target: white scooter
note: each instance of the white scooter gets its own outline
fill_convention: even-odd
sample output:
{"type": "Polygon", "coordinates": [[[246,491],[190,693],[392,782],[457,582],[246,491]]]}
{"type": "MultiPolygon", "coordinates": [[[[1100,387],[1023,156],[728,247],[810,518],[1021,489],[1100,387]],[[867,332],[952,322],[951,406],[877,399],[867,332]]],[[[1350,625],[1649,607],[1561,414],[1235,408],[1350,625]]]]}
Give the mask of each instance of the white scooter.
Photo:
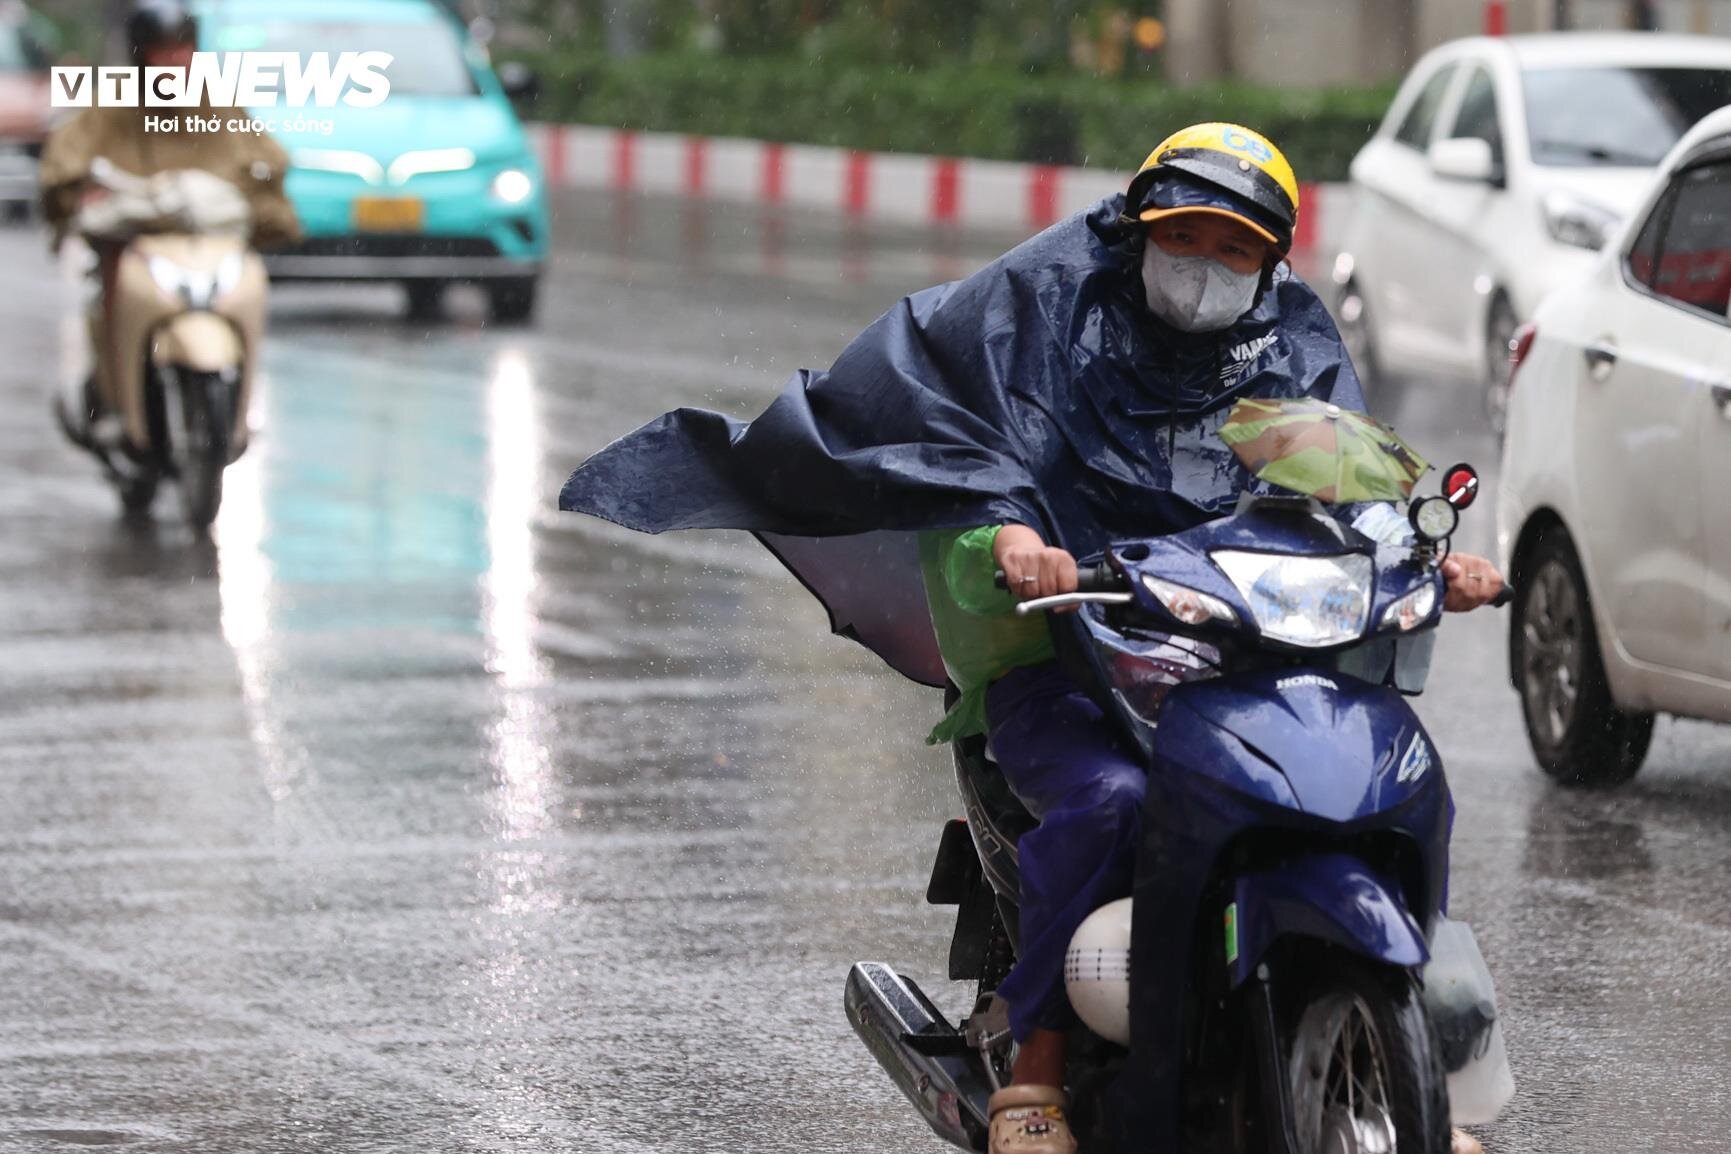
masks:
{"type": "Polygon", "coordinates": [[[74,226],[96,255],[92,270],[98,286],[87,315],[95,369],[76,398],[58,397],[57,412],[68,437],[100,459],[128,514],[148,512],[163,479],[176,482],[185,518],[197,530],[208,528],[220,508],[223,470],[246,449],[251,380],[264,326],[268,282],[261,259],[247,246],[251,212],[243,194],[228,182],[200,170],[178,170],[144,178],[122,172],[100,157],[92,166],[91,183],[107,192],[82,207],[74,226]]]}

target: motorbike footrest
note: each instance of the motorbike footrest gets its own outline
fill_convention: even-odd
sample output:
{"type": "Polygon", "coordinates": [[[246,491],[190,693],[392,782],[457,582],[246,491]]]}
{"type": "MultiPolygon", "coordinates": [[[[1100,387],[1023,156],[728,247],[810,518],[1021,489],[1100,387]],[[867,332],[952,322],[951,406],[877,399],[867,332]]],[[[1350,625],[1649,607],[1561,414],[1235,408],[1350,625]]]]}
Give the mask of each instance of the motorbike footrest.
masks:
{"type": "Polygon", "coordinates": [[[848,976],[844,1001],[849,1022],[885,1071],[938,1135],[963,1150],[985,1151],[988,1122],[987,1105],[992,1089],[983,1060],[911,979],[898,974],[886,964],[865,962],[854,965],[848,976]]]}

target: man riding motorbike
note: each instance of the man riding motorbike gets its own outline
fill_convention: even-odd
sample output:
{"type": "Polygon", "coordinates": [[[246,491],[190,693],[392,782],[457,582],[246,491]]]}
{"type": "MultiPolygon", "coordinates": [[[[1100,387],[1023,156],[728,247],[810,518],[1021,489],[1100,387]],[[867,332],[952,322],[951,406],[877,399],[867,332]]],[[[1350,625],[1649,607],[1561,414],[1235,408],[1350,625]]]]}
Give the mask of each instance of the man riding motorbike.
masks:
{"type": "MultiPolygon", "coordinates": [[[[297,216],[282,187],[289,159],[280,145],[268,136],[227,128],[237,111],[214,109],[206,103],[195,109],[139,107],[95,106],[84,109],[50,135],[41,158],[39,174],[43,212],[52,230],[52,244],[57,252],[84,206],[112,194],[92,177],[98,158],[122,173],[143,177],[183,170],[201,170],[228,182],[244,196],[250,209],[250,244],[257,249],[290,243],[301,235],[297,216]],[[215,131],[190,131],[187,115],[222,121],[215,131]],[[146,116],[173,122],[173,129],[146,128],[146,116]]],[[[188,68],[197,45],[197,21],[179,0],[136,0],[123,26],[130,64],[136,67],[188,68]]],[[[104,391],[106,374],[98,371],[81,404],[63,405],[70,429],[86,429],[99,413],[115,407],[104,391]]],[[[106,275],[117,253],[97,252],[106,275]]],[[[101,365],[102,351],[96,350],[96,364],[101,365]]]]}
{"type": "MultiPolygon", "coordinates": [[[[993,587],[997,569],[1020,600],[1076,590],[1077,558],[1120,538],[1180,531],[1228,512],[1242,492],[1268,492],[1217,436],[1229,409],[1242,397],[1311,397],[1362,410],[1362,394],[1339,335],[1317,297],[1284,264],[1297,222],[1299,190],[1289,163],[1262,135],[1217,122],[1184,129],[1159,144],[1124,194],[1051,228],[964,281],[910,296],[847,348],[828,373],[802,372],[760,418],[746,424],[691,409],[668,414],[611,445],[575,471],[560,503],[641,530],[726,526],[753,530],[828,605],[835,630],[862,641],[911,678],[960,689],[959,700],[931,737],[943,741],[985,732],[1007,783],[1040,824],[1017,843],[1022,883],[1019,961],[997,991],[1008,1003],[1018,1050],[1010,1084],[991,1098],[990,1146],[994,1154],[1069,1154],[1076,1146],[1064,1114],[1065,1030],[1072,1019],[1061,972],[1066,947],[1081,920],[1104,903],[1128,895],[1146,782],[1141,763],[1122,750],[1098,707],[1057,669],[1045,622],[1012,615],[1013,599],[993,587]]],[[[1489,561],[1457,553],[1444,564],[1448,609],[1464,612],[1493,600],[1503,581],[1489,561]]],[[[1405,524],[1387,505],[1348,511],[1374,537],[1405,524]]],[[[1457,1151],[1477,1144],[1457,1133],[1457,1151]]]]}

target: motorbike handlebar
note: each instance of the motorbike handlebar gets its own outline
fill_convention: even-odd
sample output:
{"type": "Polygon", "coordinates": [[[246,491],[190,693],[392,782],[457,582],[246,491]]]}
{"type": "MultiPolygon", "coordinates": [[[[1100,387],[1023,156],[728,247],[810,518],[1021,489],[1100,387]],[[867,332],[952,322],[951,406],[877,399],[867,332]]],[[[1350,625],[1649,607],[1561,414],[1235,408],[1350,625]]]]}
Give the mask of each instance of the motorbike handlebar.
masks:
{"type": "Polygon", "coordinates": [[[1087,593],[1114,592],[1124,591],[1127,587],[1127,583],[1119,572],[1103,562],[1094,565],[1081,567],[1078,573],[1078,592],[1087,593]]]}
{"type": "MultiPolygon", "coordinates": [[[[1126,585],[1122,576],[1107,563],[1103,562],[1078,568],[1077,594],[1115,593],[1126,591],[1126,585]]],[[[1493,608],[1501,608],[1513,603],[1516,591],[1512,582],[1505,582],[1501,591],[1488,604],[1493,608]]],[[[1007,575],[1000,569],[994,572],[994,583],[997,588],[1008,590],[1007,575]]]]}
{"type": "MultiPolygon", "coordinates": [[[[1093,565],[1079,566],[1077,593],[1087,594],[1121,592],[1126,588],[1124,578],[1105,561],[1093,565]]],[[[994,572],[994,583],[997,588],[1005,590],[1009,588],[1006,574],[1000,569],[994,572]]]]}

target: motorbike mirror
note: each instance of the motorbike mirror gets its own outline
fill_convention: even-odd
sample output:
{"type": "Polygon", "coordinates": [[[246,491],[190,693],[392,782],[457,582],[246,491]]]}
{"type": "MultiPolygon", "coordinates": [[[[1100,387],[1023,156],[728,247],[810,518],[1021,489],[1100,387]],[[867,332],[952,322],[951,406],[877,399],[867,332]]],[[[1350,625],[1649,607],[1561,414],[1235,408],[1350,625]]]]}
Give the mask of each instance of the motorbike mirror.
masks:
{"type": "Polygon", "coordinates": [[[1411,504],[1409,511],[1409,518],[1414,530],[1421,539],[1427,542],[1439,542],[1451,537],[1458,525],[1459,516],[1456,506],[1447,497],[1428,497],[1411,504]]]}
{"type": "Polygon", "coordinates": [[[1458,510],[1464,510],[1472,505],[1479,493],[1479,477],[1475,469],[1469,464],[1462,463],[1452,466],[1443,473],[1443,495],[1451,506],[1458,510]]]}

